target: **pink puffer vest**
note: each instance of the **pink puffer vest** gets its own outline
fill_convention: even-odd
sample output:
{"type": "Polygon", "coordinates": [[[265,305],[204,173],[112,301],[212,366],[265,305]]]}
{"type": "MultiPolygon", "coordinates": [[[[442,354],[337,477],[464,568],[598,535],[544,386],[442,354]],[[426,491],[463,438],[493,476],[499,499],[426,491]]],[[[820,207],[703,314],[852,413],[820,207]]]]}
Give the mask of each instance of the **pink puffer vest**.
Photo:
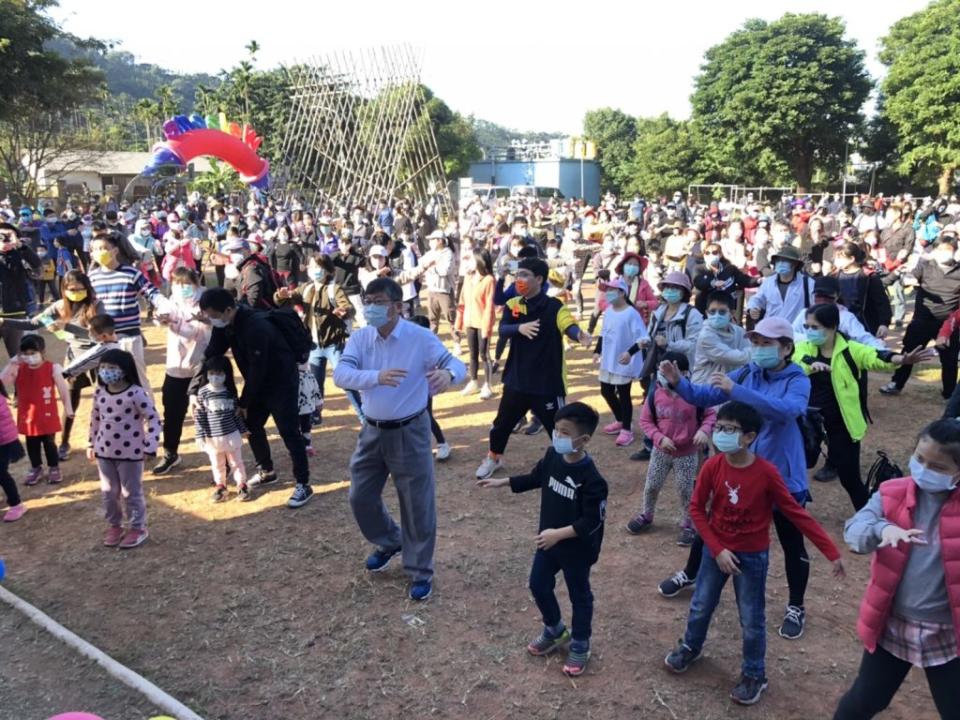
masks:
{"type": "Polygon", "coordinates": [[[8,444],[18,439],[18,431],[6,398],[0,395],[0,446],[8,444]]]}
{"type": "MultiPolygon", "coordinates": [[[[871,576],[861,605],[857,626],[858,634],[866,649],[871,653],[875,651],[878,641],[882,636],[891,611],[896,591],[908,561],[911,545],[901,544],[896,548],[884,548],[877,551],[872,561],[871,576]]],[[[954,629],[960,645],[960,491],[953,491],[942,509],[939,527],[946,586],[951,607],[954,629]]],[[[880,487],[884,518],[904,529],[913,528],[913,510],[916,504],[916,485],[910,477],[885,481],[880,487]]]]}

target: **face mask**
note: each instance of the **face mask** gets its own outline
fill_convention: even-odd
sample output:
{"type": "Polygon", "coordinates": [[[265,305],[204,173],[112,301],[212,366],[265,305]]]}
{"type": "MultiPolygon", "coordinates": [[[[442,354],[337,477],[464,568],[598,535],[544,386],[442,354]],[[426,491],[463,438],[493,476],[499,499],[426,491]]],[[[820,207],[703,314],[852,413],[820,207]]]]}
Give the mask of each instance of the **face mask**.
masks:
{"type": "Polygon", "coordinates": [[[193,285],[181,285],[178,290],[179,296],[183,299],[191,299],[194,297],[196,290],[193,285]]]}
{"type": "Polygon", "coordinates": [[[235,280],[240,277],[240,272],[236,265],[231,263],[224,266],[224,275],[226,279],[235,280]]]}
{"type": "Polygon", "coordinates": [[[620,296],[620,292],[617,290],[609,290],[605,292],[605,298],[608,303],[611,304],[615,303],[620,296]]]}
{"type": "Polygon", "coordinates": [[[728,453],[735,452],[740,449],[740,442],[741,434],[739,431],[735,432],[723,432],[714,430],[712,434],[712,442],[719,452],[728,453]]]}
{"type": "Polygon", "coordinates": [[[730,322],[730,315],[727,313],[716,313],[708,316],[707,323],[712,329],[718,330],[722,330],[728,327],[730,322]]]}
{"type": "Polygon", "coordinates": [[[352,246],[348,243],[343,243],[339,244],[339,251],[344,254],[348,254],[349,253],[352,246]]]}
{"type": "Polygon", "coordinates": [[[36,353],[32,353],[30,354],[20,355],[25,364],[31,367],[37,367],[43,362],[43,358],[40,354],[36,353]]]}
{"type": "Polygon", "coordinates": [[[957,480],[952,476],[931,471],[921,464],[912,456],[909,461],[909,467],[911,476],[916,484],[919,488],[928,492],[944,492],[952,490],[957,487],[957,480]]]}
{"type": "Polygon", "coordinates": [[[763,346],[753,345],[751,348],[751,358],[754,363],[764,369],[771,369],[777,366],[780,362],[779,348],[777,345],[763,346]]]}
{"type": "Polygon", "coordinates": [[[634,264],[626,264],[623,269],[624,275],[630,278],[635,277],[639,275],[640,269],[638,265],[634,264]]]}
{"type": "Polygon", "coordinates": [[[56,218],[54,217],[49,217],[45,220],[48,225],[52,225],[56,223],[56,218]]]}
{"type": "Polygon", "coordinates": [[[683,291],[677,288],[665,288],[661,294],[662,298],[669,304],[676,304],[682,301],[683,295],[683,291]]]}
{"type": "Polygon", "coordinates": [[[106,367],[98,369],[98,375],[101,381],[107,385],[114,384],[121,382],[124,378],[123,371],[118,368],[107,368],[106,367]]]}
{"type": "Polygon", "coordinates": [[[98,264],[102,266],[106,266],[112,262],[113,256],[112,252],[106,250],[102,250],[94,253],[92,253],[92,259],[98,264]]]}
{"type": "Polygon", "coordinates": [[[216,328],[224,328],[228,327],[229,323],[228,321],[222,318],[211,318],[210,321],[211,325],[216,328]]]}
{"type": "Polygon", "coordinates": [[[281,244],[286,244],[289,242],[289,238],[287,235],[283,234],[283,235],[278,236],[278,242],[281,244]]]}
{"type": "Polygon", "coordinates": [[[718,266],[720,261],[719,255],[707,255],[704,256],[706,263],[712,266],[718,266]]]}
{"type": "Polygon", "coordinates": [[[670,383],[666,377],[662,373],[658,371],[656,376],[657,384],[661,387],[665,388],[669,388],[670,383]]]}
{"type": "Polygon", "coordinates": [[[938,252],[933,254],[936,261],[939,265],[946,266],[953,265],[955,262],[953,255],[948,253],[942,253],[938,252]]]}
{"type": "Polygon", "coordinates": [[[65,290],[64,294],[67,300],[71,302],[80,302],[87,298],[88,294],[86,290],[75,291],[73,290],[65,290]]]}
{"type": "Polygon", "coordinates": [[[511,246],[511,250],[510,251],[512,256],[517,257],[522,248],[522,246],[511,246]]]}
{"type": "Polygon", "coordinates": [[[794,270],[793,263],[789,261],[777,261],[775,264],[775,270],[777,274],[783,276],[791,274],[794,270]]]}
{"type": "Polygon", "coordinates": [[[530,289],[530,285],[528,281],[521,279],[517,279],[515,282],[515,288],[519,294],[525,296],[530,289]]]}
{"type": "Polygon", "coordinates": [[[38,259],[42,259],[46,258],[48,252],[44,249],[38,249],[36,252],[38,259]]]}
{"type": "Polygon", "coordinates": [[[552,439],[552,444],[555,451],[559,454],[572,454],[576,452],[572,439],[568,437],[558,435],[556,431],[554,431],[552,439]]]}
{"type": "Polygon", "coordinates": [[[363,315],[367,324],[375,328],[379,328],[385,325],[389,320],[388,314],[389,310],[388,306],[369,304],[363,305],[363,315]]]}
{"type": "Polygon", "coordinates": [[[379,256],[371,258],[371,263],[373,267],[378,269],[384,267],[385,263],[385,258],[379,256]]]}
{"type": "Polygon", "coordinates": [[[149,237],[152,235],[151,231],[147,228],[145,228],[141,230],[140,235],[145,238],[149,237]]]}
{"type": "Polygon", "coordinates": [[[224,374],[208,374],[207,378],[210,385],[215,388],[222,388],[225,384],[226,378],[224,374]]]}
{"type": "Polygon", "coordinates": [[[313,270],[310,274],[311,279],[316,282],[322,282],[325,276],[325,270],[313,270]]]}
{"type": "Polygon", "coordinates": [[[818,347],[824,345],[827,339],[826,331],[822,329],[809,329],[805,331],[806,339],[813,345],[818,347]]]}
{"type": "Polygon", "coordinates": [[[612,252],[615,248],[614,242],[610,241],[604,241],[602,245],[602,249],[607,252],[612,252]]]}

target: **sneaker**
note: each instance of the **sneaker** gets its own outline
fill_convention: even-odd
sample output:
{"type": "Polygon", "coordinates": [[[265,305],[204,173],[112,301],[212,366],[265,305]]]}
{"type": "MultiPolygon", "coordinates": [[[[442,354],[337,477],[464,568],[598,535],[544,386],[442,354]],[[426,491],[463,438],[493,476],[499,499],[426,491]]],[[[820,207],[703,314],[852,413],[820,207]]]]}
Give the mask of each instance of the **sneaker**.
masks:
{"type": "Polygon", "coordinates": [[[578,677],[584,673],[589,659],[591,655],[589,648],[585,650],[573,650],[572,645],[562,669],[565,674],[570,677],[578,677]]]}
{"type": "Polygon", "coordinates": [[[628,522],[626,528],[631,534],[639,534],[649,529],[653,523],[653,513],[641,513],[628,522]]]}
{"type": "Polygon", "coordinates": [[[309,457],[314,457],[316,453],[313,447],[311,446],[307,446],[306,449],[306,455],[309,457]]]}
{"type": "Polygon", "coordinates": [[[702,652],[695,652],[681,640],[678,642],[678,646],[665,657],[665,664],[671,671],[678,674],[686,672],[693,663],[701,657],[702,652]]]}
{"type": "Polygon", "coordinates": [[[277,476],[274,470],[267,471],[259,470],[247,481],[249,486],[253,487],[275,483],[277,480],[277,476]]]}
{"type": "Polygon", "coordinates": [[[60,461],[66,461],[69,457],[71,446],[67,443],[62,443],[58,448],[58,456],[60,461]]]}
{"type": "Polygon", "coordinates": [[[538,656],[543,656],[551,653],[564,645],[570,641],[570,633],[568,629],[564,628],[560,635],[551,635],[545,627],[539,637],[532,641],[527,646],[527,650],[531,655],[538,656]]]}
{"type": "Polygon", "coordinates": [[[228,496],[228,492],[226,486],[222,485],[217,485],[211,497],[212,502],[217,503],[222,502],[226,500],[228,496]]]}
{"type": "Polygon", "coordinates": [[[527,427],[523,432],[526,436],[532,436],[536,435],[542,431],[543,426],[539,419],[535,415],[527,427]]]}
{"type": "Polygon", "coordinates": [[[777,633],[783,638],[792,640],[799,639],[802,635],[804,631],[805,613],[804,608],[788,604],[783,621],[777,633]]]}
{"type": "Polygon", "coordinates": [[[119,549],[133,549],[144,543],[148,539],[149,534],[146,528],[142,529],[131,529],[124,535],[122,540],[119,544],[119,549]]]}
{"type": "Polygon", "coordinates": [[[768,686],[768,682],[766,678],[754,678],[742,675],[739,682],[730,693],[730,698],[735,702],[741,705],[752,705],[758,702],[763,692],[768,686]]]}
{"type": "Polygon", "coordinates": [[[62,476],[59,467],[55,467],[53,468],[49,468],[47,478],[47,482],[50,484],[60,484],[62,481],[62,476]]]}
{"type": "Polygon", "coordinates": [[[293,493],[287,503],[288,508],[298,508],[304,506],[310,499],[314,492],[311,486],[298,483],[295,488],[293,493]]]}
{"type": "Polygon", "coordinates": [[[884,385],[879,388],[879,393],[887,395],[897,395],[901,393],[901,389],[897,387],[896,383],[892,381],[884,385]]]}
{"type": "Polygon", "coordinates": [[[658,591],[662,596],[669,598],[674,597],[686,588],[692,588],[695,584],[695,580],[689,579],[685,571],[681,570],[666,580],[659,584],[658,591]]]}
{"type": "Polygon", "coordinates": [[[24,503],[21,502],[20,504],[9,507],[2,520],[4,522],[14,522],[22,518],[26,511],[26,507],[24,503]]]}
{"type": "Polygon", "coordinates": [[[43,473],[43,467],[39,466],[31,469],[24,478],[24,484],[28,486],[35,486],[40,480],[43,473]]]}
{"type": "Polygon", "coordinates": [[[432,580],[426,579],[428,580],[420,580],[412,582],[409,592],[409,596],[412,601],[424,601],[430,598],[432,594],[432,580]]]}
{"type": "Polygon", "coordinates": [[[492,366],[491,369],[491,374],[495,375],[500,373],[501,368],[500,367],[500,363],[499,361],[495,361],[492,366]]]}
{"type": "Polygon", "coordinates": [[[247,484],[244,484],[238,487],[237,494],[237,500],[241,502],[246,502],[252,500],[252,494],[247,484]]]}
{"type": "Polygon", "coordinates": [[[470,395],[475,393],[478,391],[479,387],[475,380],[470,380],[464,387],[461,391],[460,395],[465,396],[470,395]]]}
{"type": "Polygon", "coordinates": [[[109,547],[115,547],[119,545],[124,538],[125,532],[123,528],[111,526],[107,530],[104,536],[103,545],[109,547]]]}
{"type": "Polygon", "coordinates": [[[436,457],[438,461],[445,461],[449,459],[451,454],[451,449],[448,443],[445,442],[438,445],[437,450],[436,457]]]}
{"type": "Polygon", "coordinates": [[[478,479],[485,479],[490,477],[497,471],[502,468],[502,463],[500,458],[494,458],[488,454],[477,469],[475,474],[478,479]]]}
{"type": "Polygon", "coordinates": [[[615,444],[620,447],[626,447],[633,443],[635,439],[635,434],[629,430],[625,429],[620,431],[616,439],[615,444]]]}
{"type": "Polygon", "coordinates": [[[389,550],[378,548],[365,559],[366,569],[371,572],[380,572],[386,569],[393,557],[401,552],[401,545],[389,550]]]}
{"type": "Polygon", "coordinates": [[[813,479],[819,482],[829,482],[837,479],[838,475],[836,469],[830,465],[825,465],[813,475],[813,479]]]}
{"type": "Polygon", "coordinates": [[[651,456],[650,450],[645,447],[630,455],[630,460],[635,461],[649,461],[651,456]]]}
{"type": "Polygon", "coordinates": [[[677,541],[677,545],[685,547],[688,547],[692,545],[697,536],[697,532],[690,521],[686,521],[682,526],[677,541]]]}
{"type": "Polygon", "coordinates": [[[481,389],[479,394],[480,400],[487,400],[492,398],[494,393],[489,384],[485,383],[481,389]]]}
{"type": "Polygon", "coordinates": [[[603,433],[609,435],[617,435],[623,428],[622,423],[618,421],[615,421],[603,427],[603,433]]]}
{"type": "Polygon", "coordinates": [[[520,419],[514,427],[512,431],[513,434],[519,434],[523,429],[527,423],[525,415],[524,417],[520,419]]]}
{"type": "Polygon", "coordinates": [[[163,459],[153,468],[152,473],[155,475],[162,475],[181,464],[182,461],[179,455],[175,453],[165,453],[163,459]]]}

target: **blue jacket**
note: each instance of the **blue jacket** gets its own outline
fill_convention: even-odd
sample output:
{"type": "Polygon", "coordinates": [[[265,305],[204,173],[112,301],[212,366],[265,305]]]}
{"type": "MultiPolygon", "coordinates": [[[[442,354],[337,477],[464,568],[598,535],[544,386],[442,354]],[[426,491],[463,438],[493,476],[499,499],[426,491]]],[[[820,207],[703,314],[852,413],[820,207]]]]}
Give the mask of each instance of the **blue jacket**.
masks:
{"type": "Polygon", "coordinates": [[[764,423],[751,449],[760,457],[774,464],[782,476],[788,489],[792,494],[805,493],[808,489],[807,469],[802,436],[796,420],[807,410],[810,392],[810,381],[798,364],[791,363],[779,372],[769,372],[750,362],[750,364],[727,374],[735,382],[730,394],[708,385],[695,385],[684,377],[675,389],[684,400],[699,407],[711,407],[733,400],[744,402],[754,407],[763,417],[764,423]],[[737,381],[744,372],[748,372],[741,385],[737,381]]]}
{"type": "Polygon", "coordinates": [[[67,227],[59,220],[51,225],[44,222],[40,225],[40,234],[41,240],[46,247],[48,254],[52,257],[56,253],[56,249],[54,245],[54,240],[66,237],[67,227]]]}

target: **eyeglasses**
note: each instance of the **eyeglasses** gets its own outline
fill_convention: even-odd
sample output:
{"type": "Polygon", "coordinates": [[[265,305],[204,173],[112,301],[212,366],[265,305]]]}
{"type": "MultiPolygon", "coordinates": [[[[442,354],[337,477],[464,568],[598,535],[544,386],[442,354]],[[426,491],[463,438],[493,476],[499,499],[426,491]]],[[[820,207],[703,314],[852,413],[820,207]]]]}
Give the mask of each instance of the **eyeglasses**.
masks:
{"type": "Polygon", "coordinates": [[[743,431],[741,427],[737,425],[726,425],[717,423],[714,427],[714,430],[718,432],[723,433],[730,434],[739,432],[743,431]]]}

